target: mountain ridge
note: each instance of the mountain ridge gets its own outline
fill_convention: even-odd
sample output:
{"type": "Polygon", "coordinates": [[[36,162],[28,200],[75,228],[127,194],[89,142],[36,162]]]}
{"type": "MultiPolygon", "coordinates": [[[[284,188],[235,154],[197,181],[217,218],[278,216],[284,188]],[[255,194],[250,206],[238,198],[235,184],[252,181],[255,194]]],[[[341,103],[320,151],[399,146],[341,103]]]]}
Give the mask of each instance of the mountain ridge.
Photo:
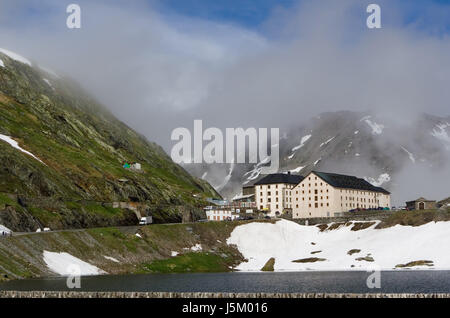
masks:
{"type": "MultiPolygon", "coordinates": [[[[219,196],[208,183],[192,176],[184,169],[174,163],[161,147],[149,141],[120,121],[72,80],[52,74],[0,52],[1,65],[0,70],[0,134],[10,141],[0,140],[0,159],[3,165],[0,171],[0,193],[9,193],[26,197],[47,197],[61,201],[134,202],[145,202],[158,206],[200,206],[206,198],[219,196]],[[125,162],[139,162],[143,168],[139,171],[123,168],[125,162]],[[12,146],[11,140],[18,143],[18,147],[34,155],[36,158],[12,146]]],[[[168,220],[181,219],[181,211],[167,211],[168,220]]],[[[0,224],[5,217],[8,213],[0,213],[0,224]]],[[[11,203],[5,199],[3,204],[11,209],[11,203]]],[[[71,225],[52,222],[58,226],[66,227],[71,225]]],[[[163,222],[165,212],[159,214],[163,222]]],[[[103,225],[98,219],[94,225],[103,225]]],[[[57,213],[56,218],[65,216],[57,213]]],[[[104,225],[114,225],[108,222],[104,225]]]]}

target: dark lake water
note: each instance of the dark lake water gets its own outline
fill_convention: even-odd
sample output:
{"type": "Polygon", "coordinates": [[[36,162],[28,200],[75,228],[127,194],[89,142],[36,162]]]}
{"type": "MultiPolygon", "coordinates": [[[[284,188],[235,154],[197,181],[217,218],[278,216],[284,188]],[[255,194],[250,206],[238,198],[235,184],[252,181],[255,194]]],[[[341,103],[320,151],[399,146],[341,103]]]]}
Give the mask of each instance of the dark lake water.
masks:
{"type": "MultiPolygon", "coordinates": [[[[450,271],[438,271],[430,270],[426,271],[413,270],[409,271],[383,271],[380,276],[381,288],[368,289],[366,282],[371,273],[355,271],[335,272],[293,272],[257,273],[240,272],[224,273],[161,274],[100,276],[81,277],[81,291],[150,291],[173,292],[275,292],[290,293],[317,292],[340,293],[375,293],[379,292],[392,293],[450,293],[450,271]]],[[[48,278],[44,279],[37,279],[13,281],[0,284],[0,290],[13,290],[30,291],[34,290],[57,291],[69,290],[66,286],[66,278],[48,278]]]]}

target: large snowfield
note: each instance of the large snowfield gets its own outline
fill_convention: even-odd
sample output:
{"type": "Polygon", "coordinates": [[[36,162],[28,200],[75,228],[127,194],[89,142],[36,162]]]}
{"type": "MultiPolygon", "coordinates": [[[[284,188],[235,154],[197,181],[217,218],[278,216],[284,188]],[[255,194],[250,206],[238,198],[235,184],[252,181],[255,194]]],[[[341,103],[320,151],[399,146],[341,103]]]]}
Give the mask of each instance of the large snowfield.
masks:
{"type": "Polygon", "coordinates": [[[104,271],[69,254],[64,252],[58,253],[54,252],[44,251],[43,254],[43,259],[47,266],[51,271],[56,273],[62,276],[68,276],[76,274],[83,276],[94,275],[107,274],[104,271]]]}
{"type": "Polygon", "coordinates": [[[256,222],[239,226],[234,229],[226,243],[236,245],[239,250],[248,261],[240,264],[236,269],[243,271],[259,271],[271,257],[275,258],[274,271],[331,270],[390,270],[395,269],[397,265],[422,260],[433,261],[433,266],[415,266],[411,269],[429,269],[450,270],[450,222],[431,222],[417,227],[397,225],[393,227],[382,229],[375,229],[377,223],[366,229],[355,231],[351,230],[352,226],[342,226],[337,229],[321,232],[317,226],[303,226],[291,221],[281,220],[273,224],[256,222]],[[306,258],[319,258],[323,261],[297,263],[292,261],[306,258]],[[348,251],[356,249],[360,251],[349,256],[348,251]],[[359,257],[374,261],[360,260],[355,260],[359,257]]]}

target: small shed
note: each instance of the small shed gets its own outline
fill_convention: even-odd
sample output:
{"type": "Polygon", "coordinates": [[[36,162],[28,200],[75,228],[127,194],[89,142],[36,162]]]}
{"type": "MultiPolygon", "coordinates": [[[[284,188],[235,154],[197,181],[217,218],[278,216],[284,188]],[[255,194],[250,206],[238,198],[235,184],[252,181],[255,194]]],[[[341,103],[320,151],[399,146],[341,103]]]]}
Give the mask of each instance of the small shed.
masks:
{"type": "Polygon", "coordinates": [[[131,165],[131,169],[139,171],[140,169],[141,171],[141,164],[136,162],[131,165]]]}
{"type": "Polygon", "coordinates": [[[421,197],[413,201],[410,201],[406,202],[406,206],[408,210],[421,210],[432,209],[436,209],[436,200],[428,200],[423,197],[421,197]]]}

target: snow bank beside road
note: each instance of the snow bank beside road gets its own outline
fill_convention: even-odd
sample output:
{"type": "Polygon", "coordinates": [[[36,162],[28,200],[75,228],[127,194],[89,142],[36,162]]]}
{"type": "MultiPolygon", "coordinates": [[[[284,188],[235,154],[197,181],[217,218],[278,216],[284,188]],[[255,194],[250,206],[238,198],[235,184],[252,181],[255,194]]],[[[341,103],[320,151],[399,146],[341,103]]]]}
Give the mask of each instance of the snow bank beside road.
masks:
{"type": "Polygon", "coordinates": [[[43,255],[43,259],[47,266],[51,271],[56,273],[62,276],[68,276],[74,274],[73,269],[76,268],[80,270],[79,274],[82,276],[94,275],[107,274],[104,271],[69,254],[64,252],[59,253],[44,251],[43,255]]]}
{"type": "Polygon", "coordinates": [[[416,227],[399,225],[383,229],[374,229],[375,225],[363,230],[351,231],[352,226],[342,226],[337,229],[321,232],[317,226],[303,226],[291,221],[281,220],[274,224],[254,222],[236,227],[227,241],[228,244],[235,244],[242,254],[248,261],[240,264],[236,269],[244,271],[259,271],[271,257],[275,258],[274,271],[331,270],[363,270],[376,266],[383,270],[393,270],[397,265],[422,260],[428,260],[433,261],[433,266],[418,266],[412,268],[450,269],[450,254],[448,250],[450,246],[450,222],[432,222],[416,227]],[[294,260],[304,260],[310,258],[309,262],[295,263],[294,260]],[[349,250],[355,251],[350,255],[349,250]]]}
{"type": "Polygon", "coordinates": [[[6,227],[0,224],[0,235],[7,235],[11,234],[12,231],[6,227]]]}

